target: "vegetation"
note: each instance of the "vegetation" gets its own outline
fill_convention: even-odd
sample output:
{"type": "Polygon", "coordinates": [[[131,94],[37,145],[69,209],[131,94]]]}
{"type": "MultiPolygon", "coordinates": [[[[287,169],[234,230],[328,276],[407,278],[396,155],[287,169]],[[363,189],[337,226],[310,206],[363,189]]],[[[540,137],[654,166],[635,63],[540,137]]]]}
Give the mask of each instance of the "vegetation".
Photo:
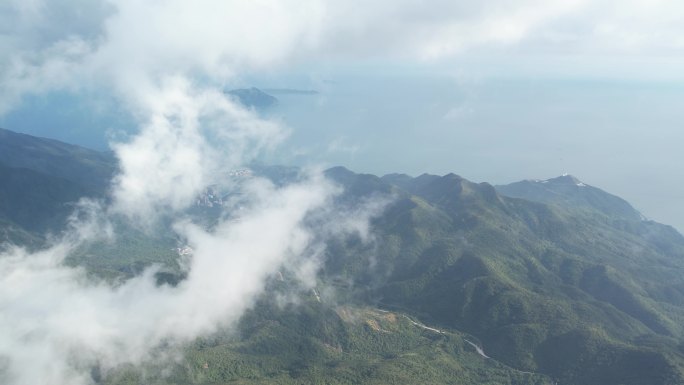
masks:
{"type": "Polygon", "coordinates": [[[141,383],[186,384],[192,383],[211,384],[237,383],[246,384],[377,384],[400,383],[451,384],[499,384],[534,385],[549,384],[550,380],[542,375],[520,372],[478,355],[459,333],[430,331],[417,326],[403,314],[365,307],[349,306],[331,306],[317,301],[311,296],[298,304],[278,305],[264,297],[241,321],[236,331],[224,331],[196,341],[183,351],[183,362],[176,364],[164,377],[152,363],[146,371],[131,367],[119,369],[105,376],[104,383],[120,385],[141,383]],[[150,377],[148,373],[158,373],[150,377]]]}
{"type": "MultiPolygon", "coordinates": [[[[684,383],[684,238],[671,227],[645,220],[623,200],[569,178],[540,183],[522,182],[512,187],[499,186],[500,194],[492,185],[472,183],[456,175],[412,177],[394,174],[380,178],[335,167],[326,174],[346,189],[336,202],[341,208],[379,197],[394,197],[391,205],[372,222],[373,240],[367,243],[353,237],[330,240],[318,284],[318,290],[335,293],[319,301],[288,278],[270,284],[269,290],[242,319],[236,329],[224,330],[182,347],[183,359],[172,364],[153,361],[107,371],[94,370],[93,377],[102,384],[151,383],[275,383],[339,383],[572,384],[670,385],[684,383]],[[283,304],[276,300],[292,292],[301,300],[283,304]],[[490,359],[482,358],[465,339],[483,347],[490,359]],[[442,333],[423,327],[418,319],[442,333]]],[[[30,159],[34,151],[45,152],[35,159],[50,159],[50,170],[44,162],[0,165],[4,182],[0,187],[0,240],[36,247],[42,242],[42,230],[60,227],[71,204],[80,195],[107,196],[100,180],[108,178],[115,166],[112,159],[55,142],[1,133],[18,143],[11,149],[18,159],[30,159]],[[68,176],[80,167],[91,167],[78,178],[68,176]]],[[[117,241],[84,247],[67,262],[84,266],[93,274],[113,280],[134,276],[151,263],[163,265],[157,280],[173,284],[184,277],[177,264],[177,241],[163,232],[151,235],[119,224],[117,241]]],[[[296,169],[260,167],[255,172],[274,177],[279,185],[297,177],[296,169]]],[[[203,216],[202,209],[190,214],[203,216]]]]}

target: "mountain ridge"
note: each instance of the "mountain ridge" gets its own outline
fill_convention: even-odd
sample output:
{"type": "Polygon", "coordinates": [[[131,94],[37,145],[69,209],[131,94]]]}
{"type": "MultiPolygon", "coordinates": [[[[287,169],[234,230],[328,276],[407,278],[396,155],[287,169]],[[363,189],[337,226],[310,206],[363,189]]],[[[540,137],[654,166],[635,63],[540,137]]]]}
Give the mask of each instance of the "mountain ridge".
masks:
{"type": "Polygon", "coordinates": [[[497,191],[504,195],[516,198],[520,198],[538,202],[552,204],[564,207],[582,207],[597,210],[611,216],[618,216],[633,220],[646,219],[643,215],[622,198],[582,182],[577,178],[569,174],[565,174],[560,176],[544,180],[525,180],[505,185],[496,186],[497,191]]]}

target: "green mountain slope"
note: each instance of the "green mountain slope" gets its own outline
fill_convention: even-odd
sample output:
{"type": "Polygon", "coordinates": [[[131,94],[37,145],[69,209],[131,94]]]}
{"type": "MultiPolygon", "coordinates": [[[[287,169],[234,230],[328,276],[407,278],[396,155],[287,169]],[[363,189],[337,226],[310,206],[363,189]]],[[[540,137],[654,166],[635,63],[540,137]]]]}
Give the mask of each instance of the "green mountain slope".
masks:
{"type": "Polygon", "coordinates": [[[542,375],[522,372],[483,357],[467,342],[470,337],[459,333],[431,329],[403,314],[359,305],[335,305],[324,300],[320,303],[314,295],[302,295],[303,301],[297,304],[279,305],[274,299],[279,291],[272,288],[242,319],[236,331],[224,331],[196,341],[185,348],[183,361],[169,369],[167,364],[165,376],[160,374],[160,368],[150,363],[143,372],[138,368],[122,368],[106,376],[102,383],[116,385],[145,383],[158,384],[220,384],[229,383],[252,384],[405,384],[410,383],[433,384],[474,384],[543,385],[550,384],[550,379],[542,375]]]}
{"type": "Polygon", "coordinates": [[[18,225],[27,231],[39,233],[57,229],[64,225],[64,220],[73,210],[73,206],[81,197],[97,195],[94,191],[69,180],[44,174],[30,169],[7,167],[0,162],[0,218],[18,225]]]}
{"type": "Polygon", "coordinates": [[[96,151],[50,139],[35,137],[30,135],[22,134],[0,128],[0,162],[8,167],[29,169],[43,174],[68,180],[90,189],[101,189],[107,186],[116,167],[116,163],[113,155],[96,151]]]}
{"type": "Polygon", "coordinates": [[[368,251],[358,245],[333,248],[328,273],[354,277],[371,288],[367,295],[386,305],[409,311],[437,324],[474,334],[480,338],[491,356],[516,368],[545,372],[563,383],[578,384],[622,383],[627,384],[684,383],[682,347],[684,309],[681,295],[684,282],[684,238],[670,227],[623,215],[615,215],[583,205],[551,205],[500,196],[489,184],[475,184],[452,174],[441,177],[425,175],[412,179],[395,175],[381,179],[405,192],[376,224],[378,242],[373,251],[379,254],[372,263],[367,262],[368,251]],[[362,278],[355,272],[376,270],[362,278]]]}
{"type": "MultiPolygon", "coordinates": [[[[374,199],[392,197],[392,203],[371,223],[372,239],[365,242],[354,236],[330,240],[316,290],[330,294],[319,301],[309,292],[302,292],[292,281],[272,282],[269,291],[244,317],[236,331],[225,331],[196,341],[184,348],[185,358],[172,365],[120,368],[110,373],[92,372],[98,383],[357,383],[570,384],[670,385],[684,383],[684,237],[668,226],[645,220],[626,201],[569,177],[495,187],[485,183],[475,184],[454,174],[410,176],[395,174],[379,177],[336,167],[325,173],[345,189],[335,204],[346,209],[374,199]],[[278,290],[299,292],[300,305],[276,303],[278,290]],[[467,340],[482,346],[490,359],[481,358],[467,340]]],[[[58,226],[80,195],[103,196],[105,180],[116,167],[109,156],[52,141],[0,131],[0,237],[31,246],[40,243],[43,229],[58,226]]],[[[117,243],[90,245],[69,258],[69,263],[86,267],[93,274],[113,280],[134,276],[149,264],[160,263],[166,267],[158,278],[159,284],[173,284],[184,277],[175,262],[177,241],[168,235],[149,235],[119,223],[117,243]]],[[[299,177],[296,169],[260,166],[253,171],[284,184],[299,177]]],[[[209,215],[201,209],[191,215],[209,215]]]]}
{"type": "Polygon", "coordinates": [[[544,180],[526,180],[505,185],[496,186],[497,191],[503,195],[516,198],[521,198],[532,201],[553,204],[574,209],[584,208],[590,210],[595,210],[610,216],[634,220],[642,219],[642,215],[623,199],[592,186],[586,184],[571,175],[564,175],[556,178],[544,180]]]}
{"type": "Polygon", "coordinates": [[[42,243],[46,232],[57,233],[62,230],[77,201],[83,197],[91,197],[100,198],[105,196],[107,186],[116,166],[114,158],[110,155],[53,140],[22,134],[0,129],[0,243],[6,242],[36,246],[42,243]]]}
{"type": "MultiPolygon", "coordinates": [[[[58,233],[64,229],[67,219],[72,213],[77,202],[84,197],[106,199],[109,181],[116,168],[115,159],[111,155],[56,141],[0,129],[0,244],[7,243],[35,247],[44,244],[46,233],[58,233]]],[[[174,249],[177,245],[175,239],[159,232],[152,234],[117,223],[117,243],[99,242],[81,250],[67,259],[69,263],[84,266],[104,277],[129,277],[140,272],[144,267],[152,263],[163,263],[173,270],[177,267],[174,259],[178,256],[174,249]]]]}

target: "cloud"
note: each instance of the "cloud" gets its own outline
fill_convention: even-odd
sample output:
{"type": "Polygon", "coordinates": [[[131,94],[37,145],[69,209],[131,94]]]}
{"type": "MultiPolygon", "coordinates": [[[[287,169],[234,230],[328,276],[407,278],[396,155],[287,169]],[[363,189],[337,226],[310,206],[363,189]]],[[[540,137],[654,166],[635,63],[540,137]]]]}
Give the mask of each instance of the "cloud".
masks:
{"type": "Polygon", "coordinates": [[[326,151],[330,153],[345,153],[349,155],[353,158],[354,156],[362,147],[357,144],[350,144],[347,138],[342,137],[338,137],[329,143],[326,151]]]}
{"type": "Polygon", "coordinates": [[[240,167],[263,149],[272,147],[283,138],[288,130],[275,123],[259,119],[254,112],[246,110],[235,104],[219,90],[193,87],[186,77],[174,77],[166,80],[160,89],[152,90],[142,101],[139,108],[146,111],[141,132],[126,143],[114,143],[113,148],[120,161],[121,172],[113,181],[115,203],[114,210],[139,220],[151,218],[162,209],[169,209],[173,212],[181,211],[193,203],[197,195],[208,185],[220,183],[227,171],[240,167]]]}
{"type": "Polygon", "coordinates": [[[505,46],[520,43],[539,28],[549,24],[581,7],[585,1],[548,1],[544,2],[530,1],[458,2],[438,0],[428,3],[411,0],[401,0],[397,2],[375,2],[371,7],[363,6],[357,2],[336,2],[327,16],[344,20],[343,24],[331,21],[325,24],[333,26],[326,31],[336,52],[376,56],[395,55],[408,59],[428,60],[462,54],[468,50],[491,46],[505,46]]]}
{"type": "Polygon", "coordinates": [[[34,0],[29,2],[11,1],[1,6],[0,54],[1,84],[0,112],[9,111],[28,93],[41,93],[56,89],[106,88],[125,95],[126,100],[142,90],[157,86],[167,77],[182,74],[192,74],[196,80],[216,86],[230,82],[244,72],[272,71],[314,61],[343,61],[371,59],[419,61],[485,55],[570,55],[579,58],[588,55],[597,58],[608,56],[668,56],[681,58],[684,45],[681,19],[684,14],[684,6],[675,0],[645,1],[584,0],[518,1],[501,0],[490,2],[433,0],[429,3],[415,0],[376,1],[372,3],[355,1],[290,0],[282,1],[221,1],[199,0],[191,4],[177,0],[161,2],[141,2],[129,0],[75,2],[34,0]]]}
{"type": "MultiPolygon", "coordinates": [[[[112,184],[112,203],[108,207],[85,201],[80,214],[74,215],[70,231],[50,248],[33,253],[15,247],[0,255],[0,329],[0,375],[4,384],[92,384],[89,369],[97,365],[106,371],[124,362],[138,364],[150,358],[161,344],[172,347],[235,322],[263,288],[265,280],[290,260],[302,279],[311,280],[322,239],[305,226],[305,218],[326,206],[337,190],[319,175],[281,188],[257,179],[241,185],[246,197],[242,210],[208,230],[184,218],[184,212],[210,183],[226,182],[225,171],[249,162],[256,154],[278,142],[288,130],[236,105],[223,94],[221,84],[246,66],[266,66],[285,57],[302,32],[291,21],[306,18],[310,8],[268,2],[208,3],[168,2],[164,4],[120,1],[101,28],[102,34],[68,35],[15,53],[3,63],[9,74],[3,78],[3,108],[10,108],[26,91],[39,93],[62,88],[76,90],[102,87],[111,91],[139,122],[139,133],[112,145],[121,167],[112,184]],[[140,275],[114,286],[90,279],[83,269],[64,266],[63,260],[78,247],[111,233],[110,218],[122,216],[137,224],[152,226],[160,215],[175,219],[174,231],[194,249],[186,279],[175,287],[156,285],[153,266],[140,275]]],[[[42,20],[45,3],[37,2],[31,8],[15,8],[28,19],[42,20]]]]}
{"type": "Polygon", "coordinates": [[[5,363],[4,383],[17,384],[51,383],[58,384],[90,383],[87,368],[96,364],[106,370],[124,362],[138,364],[150,358],[151,351],[162,343],[173,346],[232,323],[248,308],[256,295],[261,292],[266,278],[277,271],[283,263],[295,257],[305,259],[308,251],[313,250],[310,231],[303,226],[304,217],[328,203],[333,188],[323,180],[312,180],[278,189],[267,183],[254,183],[246,189],[256,196],[235,220],[222,222],[211,232],[191,223],[179,223],[176,230],[185,237],[194,251],[187,278],[175,287],[157,286],[154,277],[155,268],[150,268],[141,275],[114,287],[87,278],[84,270],[63,266],[62,261],[72,250],[72,244],[61,243],[41,252],[30,254],[23,250],[15,250],[0,257],[0,306],[4,311],[0,321],[0,355],[5,363]]]}
{"type": "MultiPolygon", "coordinates": [[[[123,363],[139,364],[160,354],[159,346],[167,346],[161,354],[171,354],[178,345],[234,323],[263,289],[266,279],[285,265],[308,287],[313,287],[325,238],[347,232],[366,233],[370,210],[339,215],[332,199],[339,190],[317,172],[282,188],[257,178],[240,184],[245,197],[240,212],[228,212],[210,231],[190,221],[184,214],[199,193],[215,182],[232,189],[225,172],[249,162],[258,153],[277,144],[289,129],[235,105],[222,91],[222,83],[247,67],[267,67],[295,52],[291,47],[307,43],[309,24],[298,22],[308,18],[311,8],[270,2],[204,3],[169,2],[160,4],[121,1],[97,33],[71,36],[35,45],[35,50],[19,52],[8,63],[12,76],[5,77],[4,108],[9,108],[26,92],[48,92],[53,89],[83,90],[101,87],[111,91],[139,123],[139,132],[112,146],[121,166],[111,185],[112,204],[107,205],[84,201],[72,220],[70,230],[50,248],[34,253],[14,247],[0,256],[0,375],[4,384],[92,384],[90,369],[96,366],[106,371],[123,363]],[[174,220],[174,231],[195,251],[187,263],[187,278],[175,286],[158,286],[154,276],[157,267],[150,267],[140,275],[115,285],[92,279],[83,269],[65,266],[64,259],[78,247],[104,237],[115,237],[109,221],[122,217],[151,228],[161,216],[174,220]],[[320,231],[306,224],[314,217],[320,231]]],[[[27,12],[40,21],[43,3],[37,2],[27,12]]]]}

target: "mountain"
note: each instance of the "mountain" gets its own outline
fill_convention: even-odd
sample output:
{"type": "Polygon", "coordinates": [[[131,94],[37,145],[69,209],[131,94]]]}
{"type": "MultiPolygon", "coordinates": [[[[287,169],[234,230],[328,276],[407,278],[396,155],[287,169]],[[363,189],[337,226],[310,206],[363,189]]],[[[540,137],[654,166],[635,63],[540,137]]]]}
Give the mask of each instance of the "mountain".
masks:
{"type": "Polygon", "coordinates": [[[264,296],[242,318],[236,330],[225,330],[195,341],[184,350],[184,360],[163,365],[166,376],[149,376],[163,368],[151,366],[142,370],[130,367],[123,367],[109,373],[102,382],[107,385],[150,384],[220,384],[229,383],[252,384],[427,384],[548,385],[551,379],[543,375],[522,372],[482,357],[468,341],[476,341],[473,337],[456,332],[438,330],[424,325],[403,313],[350,304],[334,305],[325,300],[319,301],[313,293],[299,293],[300,300],[297,304],[279,305],[274,294],[293,293],[286,282],[272,283],[264,296]]]}
{"type": "MultiPolygon", "coordinates": [[[[372,240],[365,242],[354,236],[330,239],[315,289],[303,289],[287,274],[268,283],[266,291],[240,321],[237,330],[223,330],[186,345],[183,359],[162,367],[122,367],[104,374],[92,369],[97,383],[114,384],[153,383],[439,383],[468,384],[671,385],[684,383],[684,237],[671,227],[647,220],[622,199],[568,176],[542,181],[525,181],[506,186],[474,183],[455,174],[410,176],[396,173],[380,177],[335,167],[324,173],[344,190],[334,203],[339,207],[357,207],[374,199],[391,200],[383,213],[371,221],[372,240]],[[278,299],[294,293],[299,300],[284,306],[278,299]]],[[[50,165],[63,174],[48,174],[43,164],[29,168],[15,164],[0,166],[0,234],[28,244],[41,235],[29,218],[51,218],[43,213],[66,209],[80,192],[89,190],[70,172],[84,165],[95,175],[108,168],[82,159],[101,155],[36,138],[23,138],[37,144],[33,147],[20,142],[11,150],[25,158],[29,152],[39,158],[63,154],[50,165]]],[[[70,258],[69,263],[86,267],[90,273],[116,281],[136,274],[151,263],[166,266],[158,277],[159,284],[176,284],[184,278],[175,264],[175,239],[139,233],[122,225],[118,242],[85,249],[70,258]]],[[[300,177],[297,168],[257,166],[240,174],[265,176],[281,186],[300,177]]]]}
{"type": "Polygon", "coordinates": [[[226,92],[241,104],[246,107],[260,109],[264,109],[272,106],[279,102],[277,98],[255,87],[240,89],[234,89],[226,92]]]}
{"type": "Polygon", "coordinates": [[[53,140],[13,132],[0,128],[0,242],[8,241],[23,243],[29,239],[31,244],[38,244],[46,232],[55,232],[60,230],[73,210],[75,203],[82,197],[103,197],[116,165],[115,160],[112,155],[91,150],[53,140]]]}
{"type": "Polygon", "coordinates": [[[571,175],[565,175],[545,180],[526,180],[504,185],[496,186],[497,191],[506,196],[525,199],[532,201],[552,204],[573,209],[582,208],[598,211],[610,216],[634,220],[643,219],[643,216],[626,201],[614,195],[608,193],[600,189],[586,184],[571,175]]]}
{"type": "Polygon", "coordinates": [[[71,181],[86,188],[101,189],[107,186],[116,168],[116,160],[112,154],[92,150],[54,140],[18,133],[0,128],[0,162],[8,167],[27,169],[52,177],[56,177],[71,181]]]}
{"type": "MultiPolygon", "coordinates": [[[[423,175],[415,178],[395,174],[376,179],[373,183],[386,182],[398,189],[397,200],[375,224],[378,244],[370,251],[362,245],[339,244],[331,247],[326,274],[354,279],[354,285],[368,287],[364,296],[386,308],[408,311],[433,324],[475,335],[483,342],[488,355],[518,369],[545,373],[565,384],[675,384],[684,382],[683,331],[681,320],[684,314],[684,238],[670,227],[642,219],[621,205],[605,204],[625,202],[607,194],[596,202],[581,194],[576,205],[567,199],[560,199],[561,204],[551,204],[500,195],[493,186],[485,183],[475,184],[453,174],[443,176],[423,175]]],[[[338,181],[344,185],[354,185],[354,178],[347,175],[338,181]]],[[[590,189],[592,199],[602,192],[590,189]]],[[[568,182],[569,177],[549,183],[568,182]]],[[[369,178],[360,174],[355,181],[369,178]]]]}
{"type": "Polygon", "coordinates": [[[29,169],[8,167],[0,163],[0,210],[0,217],[19,226],[28,231],[37,232],[44,232],[51,229],[55,229],[62,225],[63,220],[73,211],[73,205],[82,197],[95,194],[95,192],[72,181],[65,179],[48,175],[29,169]]]}

